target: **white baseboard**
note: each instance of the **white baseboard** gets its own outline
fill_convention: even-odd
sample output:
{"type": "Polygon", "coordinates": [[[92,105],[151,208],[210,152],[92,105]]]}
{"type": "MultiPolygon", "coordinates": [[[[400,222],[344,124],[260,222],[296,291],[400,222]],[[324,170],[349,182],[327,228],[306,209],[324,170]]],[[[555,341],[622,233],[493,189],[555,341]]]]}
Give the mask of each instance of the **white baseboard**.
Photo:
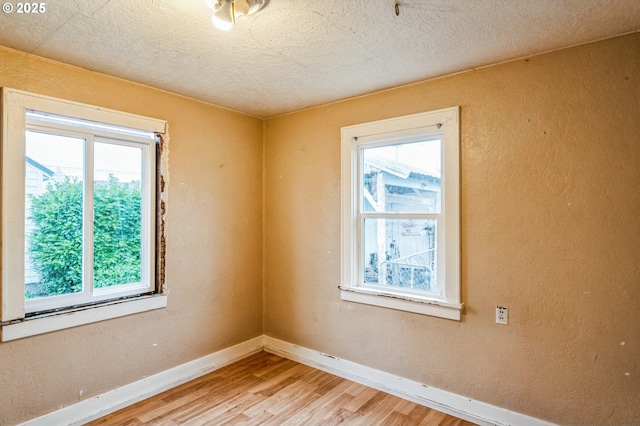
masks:
{"type": "Polygon", "coordinates": [[[258,352],[263,351],[263,335],[253,339],[164,371],[94,397],[81,401],[21,424],[27,426],[74,425],[80,425],[111,413],[142,400],[211,372],[258,352]]]}
{"type": "Polygon", "coordinates": [[[258,352],[264,350],[336,375],[481,425],[551,426],[551,423],[475,400],[359,364],[263,335],[231,347],[167,370],[33,419],[21,424],[23,426],[80,425],[108,414],[223,367],[258,352]]]}
{"type": "Polygon", "coordinates": [[[536,418],[508,410],[433,387],[411,380],[326,354],[276,339],[268,336],[264,336],[264,350],[301,363],[385,392],[481,425],[551,426],[552,424],[536,418]]]}

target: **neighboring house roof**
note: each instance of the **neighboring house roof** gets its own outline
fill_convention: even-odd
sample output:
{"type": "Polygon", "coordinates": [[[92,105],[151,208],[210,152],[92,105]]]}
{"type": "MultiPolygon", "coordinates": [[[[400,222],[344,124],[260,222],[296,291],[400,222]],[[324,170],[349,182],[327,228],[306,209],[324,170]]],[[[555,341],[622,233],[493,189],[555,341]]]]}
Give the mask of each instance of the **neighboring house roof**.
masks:
{"type": "Polygon", "coordinates": [[[431,210],[436,208],[439,201],[439,194],[441,190],[441,178],[438,172],[419,168],[400,161],[379,156],[369,155],[367,159],[368,170],[365,171],[365,175],[379,173],[383,174],[383,182],[386,187],[384,199],[385,207],[377,206],[378,200],[371,194],[376,190],[365,185],[364,192],[364,198],[368,211],[371,207],[376,211],[383,211],[392,204],[408,212],[417,206],[431,210]]]}
{"type": "Polygon", "coordinates": [[[51,177],[52,176],[54,175],[54,171],[48,168],[34,160],[27,156],[26,159],[27,164],[28,164],[38,169],[44,173],[51,177]]]}
{"type": "Polygon", "coordinates": [[[435,171],[430,171],[426,169],[422,169],[402,162],[397,160],[392,160],[385,157],[370,155],[366,158],[368,163],[382,171],[399,177],[406,180],[411,174],[428,176],[438,178],[440,177],[440,173],[435,171]]]}

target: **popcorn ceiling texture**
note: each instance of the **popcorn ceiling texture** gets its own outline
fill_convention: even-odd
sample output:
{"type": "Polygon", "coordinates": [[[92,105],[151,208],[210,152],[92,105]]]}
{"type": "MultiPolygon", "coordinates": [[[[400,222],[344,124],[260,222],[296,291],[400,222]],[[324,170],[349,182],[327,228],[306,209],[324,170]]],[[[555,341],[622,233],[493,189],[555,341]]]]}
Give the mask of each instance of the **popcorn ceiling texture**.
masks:
{"type": "Polygon", "coordinates": [[[266,117],[443,75],[640,30],[640,3],[636,0],[547,0],[525,1],[484,0],[480,1],[456,0],[400,1],[400,16],[395,16],[393,0],[272,0],[265,9],[254,15],[239,19],[236,27],[228,32],[219,31],[211,24],[211,11],[202,0],[177,1],[173,0],[66,0],[46,3],[46,13],[33,15],[0,13],[0,44],[9,47],[173,92],[260,117],[266,117]]]}

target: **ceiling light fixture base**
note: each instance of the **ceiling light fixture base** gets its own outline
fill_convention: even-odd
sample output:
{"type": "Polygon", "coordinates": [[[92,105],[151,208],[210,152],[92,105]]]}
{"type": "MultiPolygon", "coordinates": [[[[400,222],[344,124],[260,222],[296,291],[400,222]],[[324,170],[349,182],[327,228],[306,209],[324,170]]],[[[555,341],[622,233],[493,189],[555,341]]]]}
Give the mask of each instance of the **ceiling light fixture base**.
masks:
{"type": "Polygon", "coordinates": [[[242,16],[247,16],[256,13],[268,5],[269,0],[205,0],[206,4],[214,11],[212,18],[214,25],[218,28],[224,30],[230,30],[236,23],[236,18],[242,16]]]}

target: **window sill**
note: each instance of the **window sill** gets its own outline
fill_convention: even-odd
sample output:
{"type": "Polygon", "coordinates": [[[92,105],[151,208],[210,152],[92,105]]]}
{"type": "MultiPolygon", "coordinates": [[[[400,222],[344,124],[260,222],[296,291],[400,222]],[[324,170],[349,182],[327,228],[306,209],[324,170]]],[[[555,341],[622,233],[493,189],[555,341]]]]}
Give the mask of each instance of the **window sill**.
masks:
{"type": "Polygon", "coordinates": [[[425,299],[413,297],[397,293],[383,293],[362,288],[349,288],[340,286],[342,300],[404,311],[443,318],[460,321],[461,317],[461,312],[464,305],[460,303],[450,303],[433,299],[425,299]]]}
{"type": "Polygon", "coordinates": [[[122,301],[111,302],[98,305],[84,307],[73,310],[52,313],[25,319],[1,326],[1,341],[8,341],[64,329],[143,312],[167,307],[167,295],[159,294],[122,301]]]}

